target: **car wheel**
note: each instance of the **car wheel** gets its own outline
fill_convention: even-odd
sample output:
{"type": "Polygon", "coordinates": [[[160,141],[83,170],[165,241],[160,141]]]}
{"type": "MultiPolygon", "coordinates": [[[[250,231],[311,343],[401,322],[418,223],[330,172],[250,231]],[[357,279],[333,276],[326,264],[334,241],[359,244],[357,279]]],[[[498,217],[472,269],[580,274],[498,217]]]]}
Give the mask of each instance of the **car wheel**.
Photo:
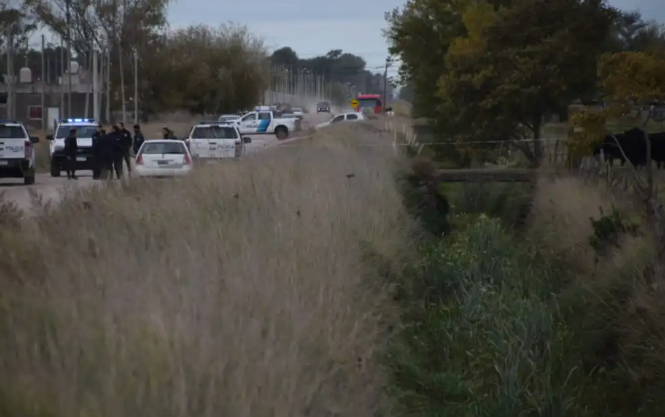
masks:
{"type": "Polygon", "coordinates": [[[278,127],[275,131],[276,137],[277,135],[278,140],[284,140],[284,139],[288,138],[288,130],[284,127],[278,127]]]}

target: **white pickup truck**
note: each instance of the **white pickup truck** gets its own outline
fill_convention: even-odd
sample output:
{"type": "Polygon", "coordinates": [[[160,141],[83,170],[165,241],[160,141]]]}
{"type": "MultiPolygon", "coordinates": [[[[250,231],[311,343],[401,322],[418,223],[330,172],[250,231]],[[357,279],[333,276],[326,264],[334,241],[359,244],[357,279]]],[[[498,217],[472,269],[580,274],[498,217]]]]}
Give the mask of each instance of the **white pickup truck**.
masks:
{"type": "Polygon", "coordinates": [[[276,113],[272,111],[254,111],[243,116],[240,120],[236,121],[239,130],[242,135],[271,134],[275,134],[279,140],[288,138],[290,133],[296,131],[297,119],[291,119],[278,117],[276,113]]]}

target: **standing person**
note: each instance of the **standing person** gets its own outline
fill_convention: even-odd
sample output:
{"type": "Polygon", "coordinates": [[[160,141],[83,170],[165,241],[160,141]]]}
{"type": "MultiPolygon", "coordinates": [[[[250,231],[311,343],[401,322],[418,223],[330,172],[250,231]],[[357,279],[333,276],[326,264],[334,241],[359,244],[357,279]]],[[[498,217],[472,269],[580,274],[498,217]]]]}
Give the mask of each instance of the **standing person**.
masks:
{"type": "Polygon", "coordinates": [[[93,133],[92,138],[93,162],[93,179],[99,179],[101,175],[103,167],[103,162],[101,150],[101,146],[103,127],[101,124],[99,124],[95,133],[93,133]]]}
{"type": "Polygon", "coordinates": [[[177,138],[174,134],[168,127],[164,127],[162,130],[164,140],[165,139],[177,140],[177,138]]]}
{"type": "Polygon", "coordinates": [[[141,146],[145,140],[144,136],[142,133],[138,124],[137,124],[133,126],[134,130],[134,139],[133,146],[134,154],[137,155],[139,150],[141,146]]]}
{"type": "Polygon", "coordinates": [[[132,136],[130,132],[125,128],[124,122],[118,122],[121,139],[122,160],[126,163],[129,175],[131,176],[131,160],[130,151],[132,148],[132,136]]]}
{"type": "Polygon", "coordinates": [[[101,171],[100,177],[104,180],[108,180],[113,178],[115,151],[116,144],[114,138],[103,129],[101,129],[100,135],[99,148],[101,171]]]}
{"type": "Polygon", "coordinates": [[[121,179],[123,176],[123,136],[118,125],[114,124],[112,128],[114,130],[108,135],[111,137],[113,145],[113,163],[112,163],[117,179],[121,179]]]}
{"type": "Polygon", "coordinates": [[[77,129],[70,129],[69,134],[65,140],[64,148],[64,152],[66,160],[66,166],[67,178],[77,180],[76,171],[76,162],[78,147],[77,139],[76,135],[77,129]]]}

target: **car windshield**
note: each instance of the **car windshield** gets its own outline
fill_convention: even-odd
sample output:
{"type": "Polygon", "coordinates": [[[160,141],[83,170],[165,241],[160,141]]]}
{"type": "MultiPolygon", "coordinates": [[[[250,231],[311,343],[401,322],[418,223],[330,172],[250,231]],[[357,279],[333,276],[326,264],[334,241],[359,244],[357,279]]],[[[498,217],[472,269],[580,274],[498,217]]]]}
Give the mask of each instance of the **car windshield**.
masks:
{"type": "Polygon", "coordinates": [[[292,111],[295,112],[302,112],[302,108],[292,108],[292,111]]]}
{"type": "Polygon", "coordinates": [[[97,131],[97,126],[91,125],[93,126],[62,125],[58,127],[55,138],[65,138],[68,136],[71,129],[76,129],[76,134],[77,138],[91,138],[93,134],[97,131]]]}
{"type": "Polygon", "coordinates": [[[283,118],[296,118],[295,114],[287,113],[286,113],[281,116],[283,118]]]}
{"type": "Polygon", "coordinates": [[[380,106],[381,104],[379,100],[375,98],[360,98],[356,100],[358,101],[358,107],[365,108],[373,108],[377,106],[380,106]]]}
{"type": "Polygon", "coordinates": [[[317,104],[317,107],[322,108],[324,108],[329,107],[329,103],[327,102],[321,102],[317,104]]]}
{"type": "Polygon", "coordinates": [[[238,135],[237,131],[234,127],[226,126],[207,126],[205,127],[201,126],[194,129],[190,137],[193,139],[237,139],[238,135]]]}
{"type": "Polygon", "coordinates": [[[233,115],[224,115],[218,118],[219,121],[233,121],[239,118],[239,116],[233,115]]]}
{"type": "Polygon", "coordinates": [[[14,126],[0,125],[0,139],[7,139],[11,138],[15,139],[19,138],[23,139],[27,139],[27,136],[22,126],[14,126]]]}
{"type": "Polygon", "coordinates": [[[186,154],[186,149],[184,145],[180,142],[168,141],[170,142],[153,142],[155,143],[147,142],[145,143],[140,153],[149,155],[153,154],[186,154]]]}

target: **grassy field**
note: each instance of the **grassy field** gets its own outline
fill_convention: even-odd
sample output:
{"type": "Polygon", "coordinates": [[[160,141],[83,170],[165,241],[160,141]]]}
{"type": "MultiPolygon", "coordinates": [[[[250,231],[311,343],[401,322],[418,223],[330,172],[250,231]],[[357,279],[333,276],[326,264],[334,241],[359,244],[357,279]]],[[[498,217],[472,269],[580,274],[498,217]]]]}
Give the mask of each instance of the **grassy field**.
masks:
{"type": "Polygon", "coordinates": [[[365,129],[319,134],[315,142],[250,156],[240,163],[202,169],[191,177],[177,181],[133,182],[123,187],[111,186],[68,195],[58,208],[43,207],[35,221],[21,221],[9,203],[3,203],[0,272],[2,291],[0,299],[0,415],[8,417],[69,416],[240,416],[371,415],[391,407],[383,392],[386,375],[378,360],[388,341],[386,327],[392,321],[386,270],[400,270],[408,257],[412,222],[403,206],[393,175],[401,162],[390,147],[355,148],[348,143],[381,141],[381,133],[369,134],[365,129]]]}
{"type": "Polygon", "coordinates": [[[498,416],[599,417],[661,417],[665,411],[665,367],[660,348],[665,341],[662,269],[651,232],[658,227],[644,219],[642,203],[628,196],[617,198],[572,176],[526,184],[449,184],[433,190],[415,183],[427,178],[429,162],[422,156],[409,160],[392,142],[413,139],[406,121],[395,117],[388,123],[336,126],[296,145],[260,153],[237,163],[203,169],[191,177],[176,181],[134,182],[69,194],[60,207],[43,207],[35,221],[22,221],[10,203],[2,204],[1,260],[0,327],[0,415],[10,417],[123,416],[277,416],[494,417],[498,416]]]}

